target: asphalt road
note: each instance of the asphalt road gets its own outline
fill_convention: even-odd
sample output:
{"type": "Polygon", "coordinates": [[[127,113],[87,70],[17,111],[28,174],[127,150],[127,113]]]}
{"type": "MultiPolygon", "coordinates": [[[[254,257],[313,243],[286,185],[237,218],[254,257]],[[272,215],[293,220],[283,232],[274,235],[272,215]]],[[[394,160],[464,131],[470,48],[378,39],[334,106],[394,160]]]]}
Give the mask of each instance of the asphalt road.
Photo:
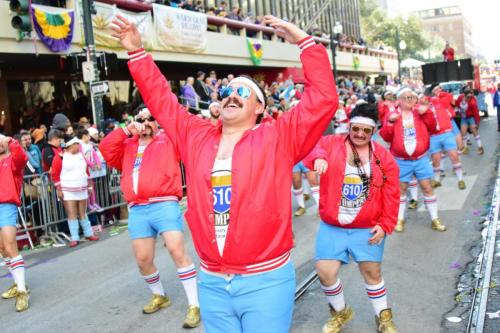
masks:
{"type": "MultiPolygon", "coordinates": [[[[31,290],[31,309],[23,313],[15,313],[13,300],[0,300],[0,332],[173,332],[186,332],[181,326],[187,304],[182,287],[176,276],[175,268],[162,244],[158,240],[156,261],[166,290],[173,302],[172,306],[153,315],[142,315],[141,308],[149,300],[150,294],[135,265],[127,232],[111,237],[106,229],[100,242],[80,246],[75,249],[57,248],[33,252],[25,256],[27,266],[27,280],[31,290]]],[[[450,324],[444,317],[454,315],[457,280],[473,257],[468,250],[480,242],[480,225],[476,210],[482,211],[487,198],[487,190],[495,166],[497,141],[496,118],[482,122],[481,134],[486,150],[486,155],[477,156],[473,147],[471,154],[463,158],[466,175],[467,191],[456,190],[456,181],[449,167],[442,188],[437,190],[442,221],[448,226],[448,232],[440,233],[430,230],[430,220],[421,202],[418,210],[408,214],[406,232],[389,236],[386,245],[383,269],[391,307],[400,332],[462,332],[464,323],[450,324]]],[[[341,276],[347,301],[355,310],[355,318],[343,332],[375,332],[374,315],[365,291],[363,282],[354,263],[342,268],[341,276]]],[[[312,271],[315,234],[319,220],[310,200],[308,214],[293,220],[296,242],[293,258],[299,281],[312,271]]],[[[328,311],[324,297],[317,283],[296,303],[292,333],[320,332],[323,324],[328,318],[328,311]]],[[[11,283],[5,268],[0,267],[0,289],[7,289],[11,283]]],[[[187,230],[188,251],[196,259],[190,235],[187,230]]],[[[189,332],[203,332],[202,327],[189,332]]]]}

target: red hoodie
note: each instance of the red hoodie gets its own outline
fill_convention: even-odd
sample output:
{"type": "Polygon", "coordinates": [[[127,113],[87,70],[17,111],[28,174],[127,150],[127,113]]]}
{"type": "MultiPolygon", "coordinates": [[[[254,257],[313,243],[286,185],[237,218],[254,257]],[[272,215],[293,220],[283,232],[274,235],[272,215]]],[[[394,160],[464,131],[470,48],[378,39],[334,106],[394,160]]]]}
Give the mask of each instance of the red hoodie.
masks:
{"type": "Polygon", "coordinates": [[[0,182],[2,189],[0,192],[0,204],[7,203],[14,204],[20,207],[21,203],[21,193],[24,171],[28,158],[20,144],[16,140],[12,139],[9,142],[10,155],[0,160],[0,182]]]}
{"type": "MultiPolygon", "coordinates": [[[[469,100],[467,104],[467,107],[465,111],[465,115],[466,119],[471,117],[475,119],[477,125],[478,123],[479,125],[480,119],[479,110],[477,106],[477,102],[476,97],[472,96],[469,100]]],[[[457,98],[455,105],[456,103],[456,107],[460,109],[461,108],[461,104],[465,97],[465,96],[466,95],[462,94],[457,98]]]]}

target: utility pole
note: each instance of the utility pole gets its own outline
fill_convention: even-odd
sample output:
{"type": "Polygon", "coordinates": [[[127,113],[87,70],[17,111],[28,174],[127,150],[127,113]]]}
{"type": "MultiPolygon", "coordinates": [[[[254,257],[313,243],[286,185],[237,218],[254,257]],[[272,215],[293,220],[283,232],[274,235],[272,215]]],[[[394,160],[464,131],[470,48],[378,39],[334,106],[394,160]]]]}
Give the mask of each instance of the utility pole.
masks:
{"type": "Polygon", "coordinates": [[[91,14],[93,10],[93,0],[82,0],[83,14],[84,31],[87,63],[91,66],[92,75],[89,84],[90,96],[92,108],[92,112],[94,124],[101,130],[103,127],[103,104],[101,95],[95,96],[92,87],[92,83],[99,81],[99,72],[96,55],[91,14]]]}

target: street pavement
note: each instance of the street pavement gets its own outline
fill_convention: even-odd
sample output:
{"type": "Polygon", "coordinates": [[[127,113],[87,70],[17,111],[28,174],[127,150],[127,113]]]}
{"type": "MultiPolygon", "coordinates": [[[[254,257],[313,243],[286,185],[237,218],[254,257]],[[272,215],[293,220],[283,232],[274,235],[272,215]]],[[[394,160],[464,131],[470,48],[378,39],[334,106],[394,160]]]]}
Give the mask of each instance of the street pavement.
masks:
{"type": "MultiPolygon", "coordinates": [[[[148,302],[150,294],[135,265],[127,232],[112,237],[106,229],[100,242],[86,243],[74,249],[54,248],[31,252],[25,256],[28,283],[31,290],[31,308],[23,313],[15,313],[13,300],[0,300],[0,332],[7,332],[173,332],[187,332],[181,327],[187,305],[183,289],[176,275],[175,267],[161,241],[157,242],[156,259],[166,291],[173,301],[170,307],[151,315],[143,315],[141,309],[148,302]]],[[[467,313],[456,313],[457,281],[473,258],[469,250],[481,242],[478,212],[483,212],[496,163],[498,142],[495,117],[482,122],[481,135],[486,151],[485,155],[477,156],[474,144],[470,154],[462,159],[466,174],[467,189],[463,191],[456,190],[456,181],[448,164],[443,185],[437,192],[441,219],[449,227],[446,233],[431,231],[428,213],[422,208],[408,213],[405,233],[390,235],[386,242],[383,272],[394,317],[400,332],[465,332],[466,319],[456,324],[448,323],[444,317],[457,315],[466,318],[467,313]]],[[[355,310],[355,318],[343,332],[350,333],[375,332],[374,314],[365,292],[364,284],[355,263],[343,267],[340,276],[343,282],[347,303],[355,310]]],[[[293,220],[296,244],[292,257],[299,282],[314,269],[313,261],[315,236],[319,221],[314,203],[308,200],[308,214],[293,220]]],[[[321,332],[321,327],[330,315],[317,281],[296,304],[292,333],[321,332]]],[[[8,288],[11,283],[5,268],[0,267],[0,290],[8,288]]],[[[189,230],[186,231],[188,253],[197,261],[189,230]]],[[[201,327],[189,331],[195,333],[204,332],[201,327]]],[[[493,304],[493,308],[500,309],[500,304],[493,304]]]]}

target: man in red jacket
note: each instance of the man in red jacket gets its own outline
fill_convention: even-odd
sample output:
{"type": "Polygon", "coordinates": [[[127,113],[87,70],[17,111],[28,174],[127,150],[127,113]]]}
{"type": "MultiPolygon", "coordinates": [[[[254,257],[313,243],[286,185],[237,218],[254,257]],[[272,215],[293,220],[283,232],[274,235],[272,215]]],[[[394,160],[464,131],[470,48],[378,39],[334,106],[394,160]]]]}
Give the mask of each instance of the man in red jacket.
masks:
{"type": "Polygon", "coordinates": [[[183,327],[188,328],[197,327],[200,323],[200,317],[195,266],[187,254],[185,248],[183,234],[183,223],[178,201],[182,198],[182,187],[179,160],[178,156],[171,142],[165,134],[159,131],[157,123],[146,108],[142,106],[134,121],[125,127],[117,129],[106,136],[99,145],[100,151],[108,164],[122,173],[121,187],[129,206],[129,218],[128,229],[139,270],[153,294],[151,302],[143,308],[143,313],[150,314],[170,305],[170,299],[165,294],[159,272],[154,263],[156,237],[160,233],[177,269],[177,273],[186,293],[189,305],[183,327]]]}
{"type": "Polygon", "coordinates": [[[445,48],[442,53],[443,55],[443,61],[448,62],[454,61],[455,52],[454,47],[453,49],[447,41],[445,48]]]}
{"type": "Polygon", "coordinates": [[[0,191],[0,252],[5,259],[10,272],[14,280],[14,284],[5,292],[1,296],[5,299],[16,298],[15,309],[19,312],[27,310],[29,306],[29,295],[25,283],[25,266],[23,257],[18,252],[16,237],[16,225],[18,208],[21,204],[21,193],[24,169],[27,163],[28,158],[20,144],[15,140],[0,134],[0,184],[2,184],[2,191],[0,191]]]}
{"type": "Polygon", "coordinates": [[[315,149],[305,160],[306,165],[315,169],[320,175],[320,215],[322,220],[317,234],[315,259],[317,272],[320,278],[322,288],[330,307],[331,317],[323,327],[322,333],[338,333],[345,324],[353,318],[353,310],[345,303],[342,284],[338,276],[342,264],[348,264],[351,256],[358,264],[360,271],[365,281],[365,287],[375,313],[378,332],[395,333],[396,329],[392,319],[392,312],[387,303],[387,293],[381,271],[381,265],[386,235],[392,233],[396,224],[399,196],[398,167],[393,157],[383,146],[371,140],[378,120],[376,106],[365,103],[357,106],[350,115],[350,128],[347,136],[326,136],[321,139],[315,149]]]}
{"type": "Polygon", "coordinates": [[[243,76],[233,79],[222,93],[221,122],[215,126],[187,112],[171,91],[168,82],[154,63],[152,57],[145,53],[137,28],[119,15],[114,22],[114,35],[129,52],[129,69],[147,106],[178,150],[185,166],[187,177],[188,207],[186,217],[201,264],[199,287],[201,311],[206,332],[288,332],[291,325],[295,286],[295,272],[289,257],[293,245],[290,195],[292,167],[311,151],[329,124],[337,108],[338,98],[330,64],[326,50],[322,45],[317,45],[311,37],[294,25],[271,16],[264,17],[264,23],[274,28],[279,37],[299,46],[306,84],[300,102],[277,120],[266,118],[259,123],[265,108],[264,94],[255,81],[243,76]]]}
{"type": "Polygon", "coordinates": [[[461,131],[462,137],[466,137],[468,129],[470,129],[473,135],[475,140],[478,147],[477,151],[478,155],[484,154],[484,149],[480,137],[478,128],[480,120],[479,111],[476,98],[473,94],[472,90],[468,87],[463,89],[463,94],[459,95],[456,102],[456,106],[461,117],[461,131]]]}
{"type": "Polygon", "coordinates": [[[397,95],[399,103],[398,112],[393,112],[386,117],[385,123],[380,132],[381,137],[390,144],[390,150],[400,168],[400,204],[398,220],[395,230],[401,233],[404,229],[404,217],[407,203],[406,192],[408,188],[408,184],[414,175],[417,179],[424,194],[424,203],[431,217],[432,223],[431,222],[432,229],[439,231],[445,231],[446,227],[443,225],[438,217],[437,200],[431,185],[431,180],[433,176],[433,171],[428,154],[430,142],[430,135],[436,132],[436,119],[430,109],[425,106],[416,106],[418,98],[415,92],[408,88],[404,88],[399,91],[397,95]]]}

